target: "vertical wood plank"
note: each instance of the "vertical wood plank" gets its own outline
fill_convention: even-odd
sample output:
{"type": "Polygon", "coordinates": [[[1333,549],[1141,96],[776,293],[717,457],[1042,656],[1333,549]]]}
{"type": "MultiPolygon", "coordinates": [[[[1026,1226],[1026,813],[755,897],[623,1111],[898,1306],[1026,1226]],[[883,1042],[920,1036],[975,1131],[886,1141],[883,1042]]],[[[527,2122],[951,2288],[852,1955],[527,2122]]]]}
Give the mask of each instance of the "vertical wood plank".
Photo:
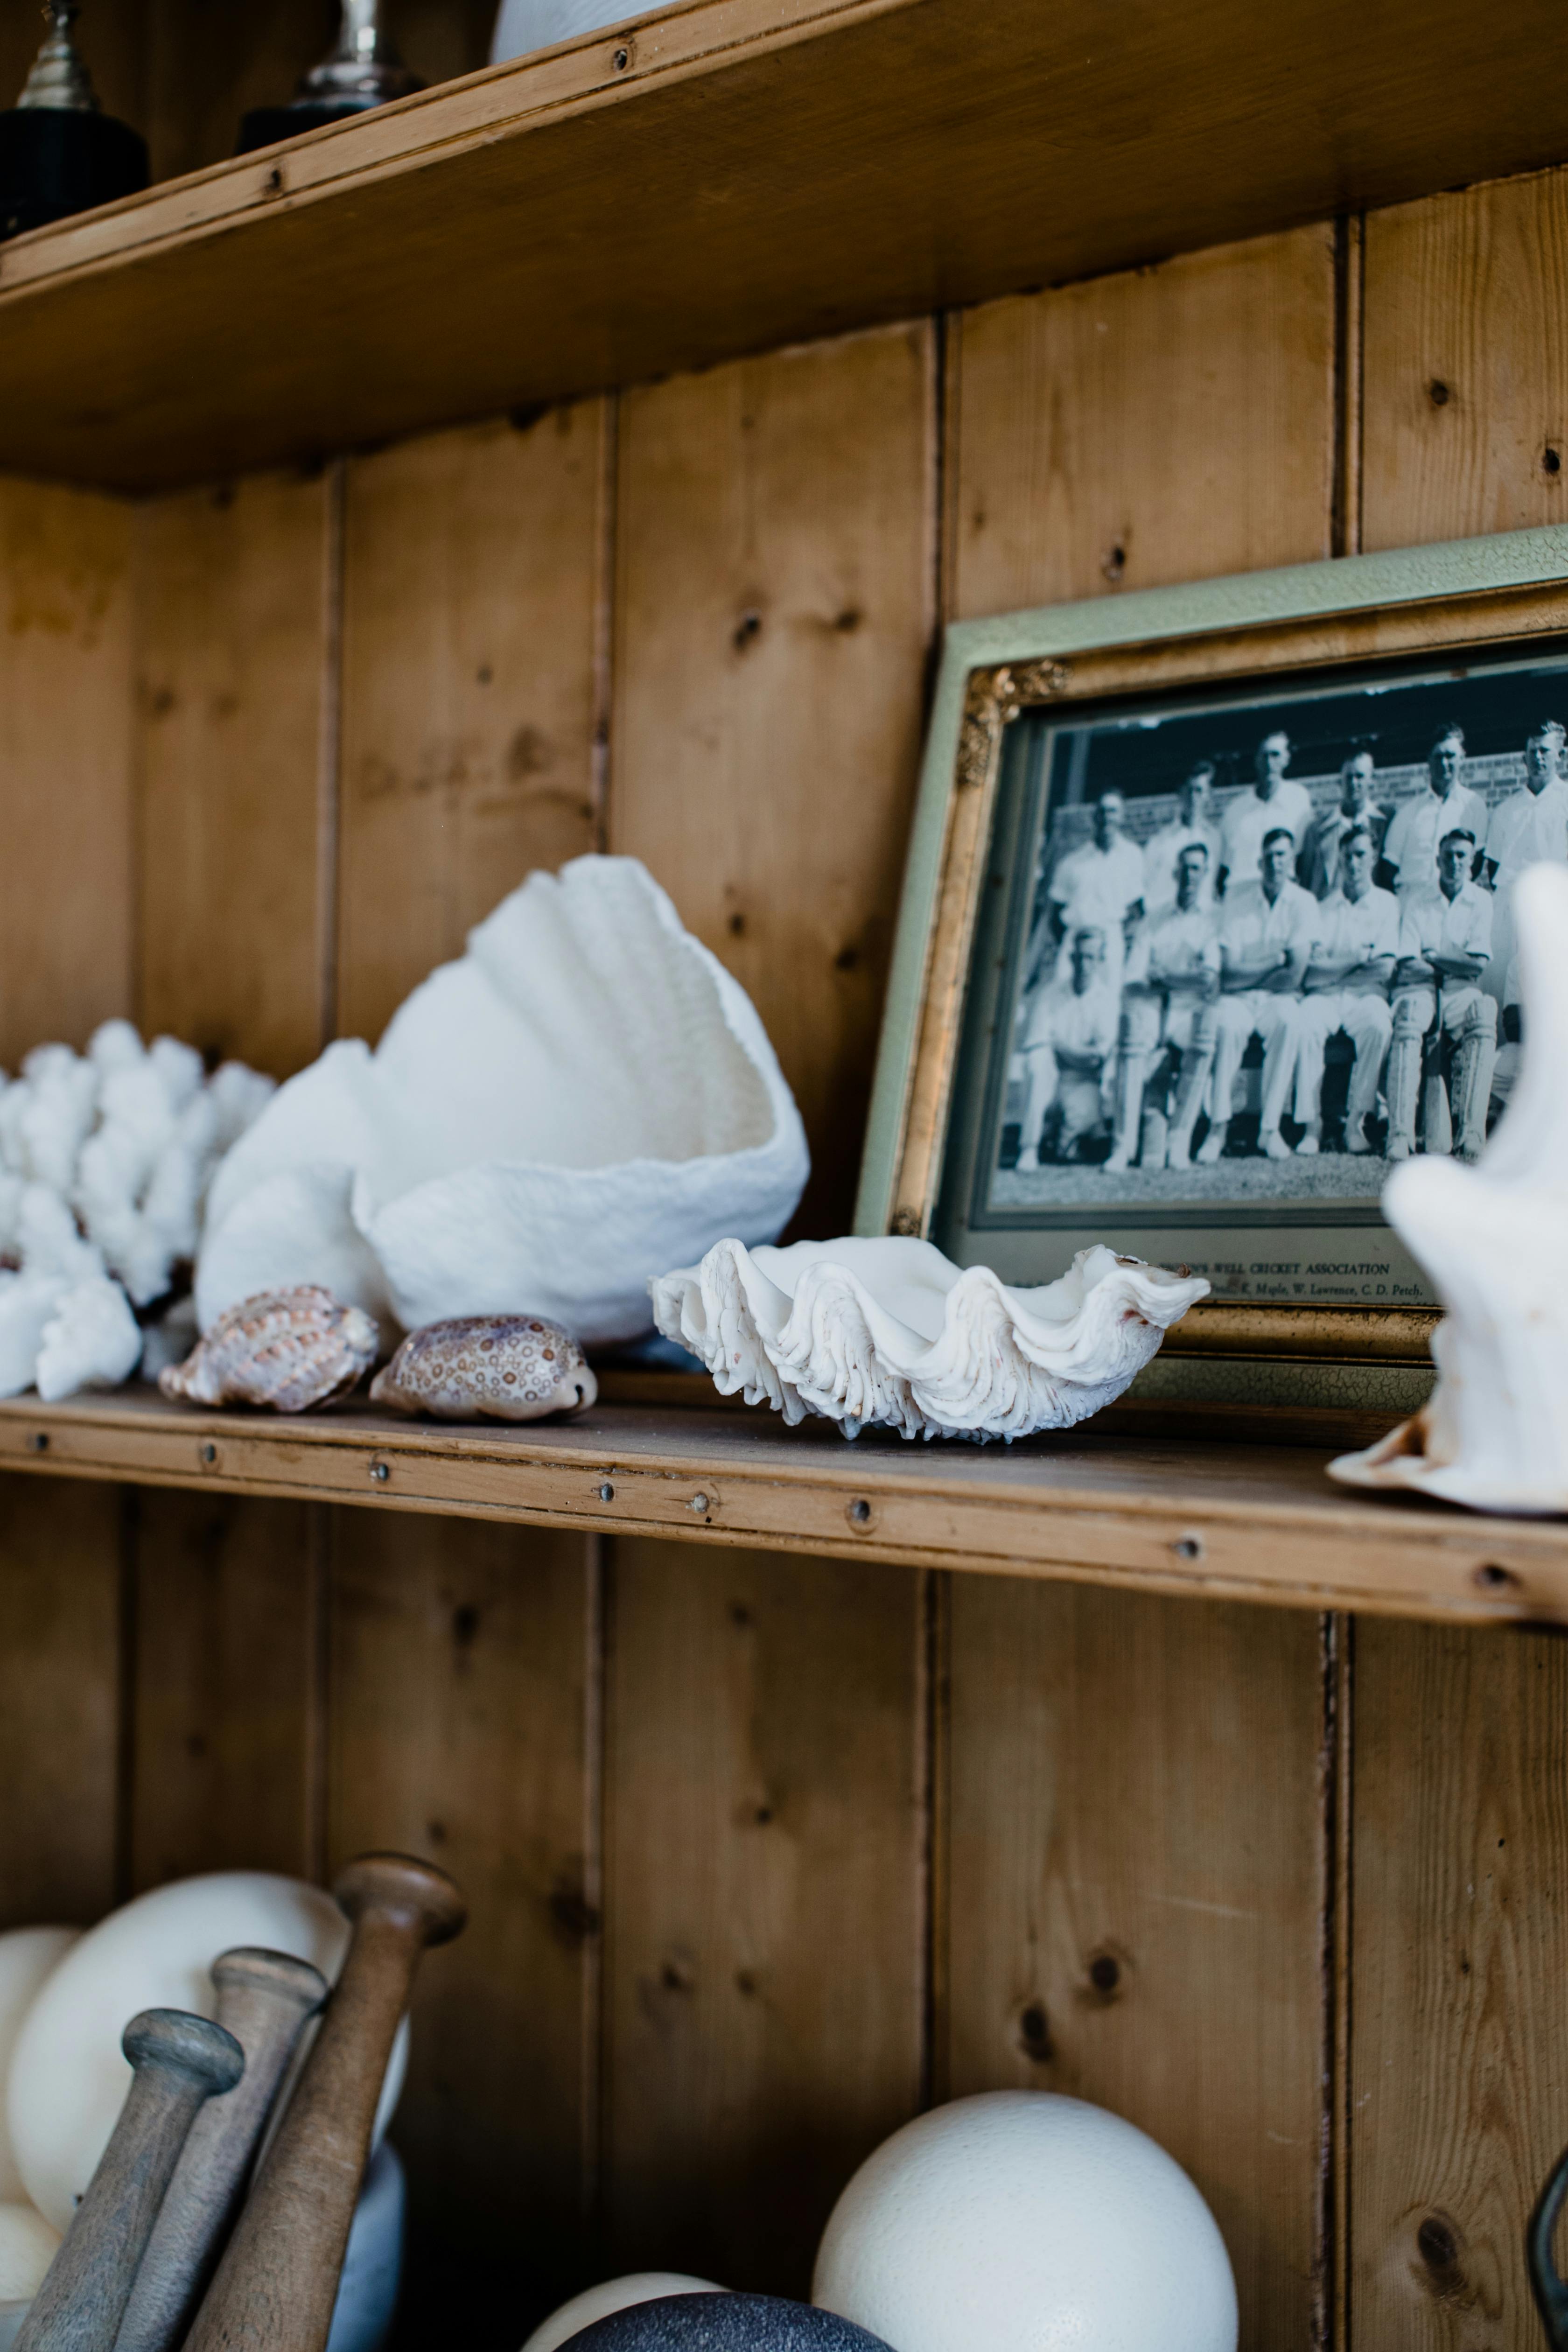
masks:
{"type": "Polygon", "coordinates": [[[130,1877],[136,1892],[197,1872],[243,1867],[313,1876],[311,1738],[317,1674],[316,1592],[310,1506],[151,1489],[140,1500],[137,1530],[134,1737],[130,1877]]]}
{"type": "Polygon", "coordinates": [[[837,2192],[860,2159],[918,2105],[921,2089],[921,1813],[918,1803],[920,1602],[914,1574],[735,1551],[717,1556],[661,1542],[617,1544],[608,1693],[606,2030],[607,2044],[606,2207],[615,2265],[675,2267],[758,2290],[805,2293],[816,2239],[837,2192]]]}
{"type": "Polygon", "coordinates": [[[142,515],[140,719],[142,784],[140,814],[141,1018],[149,1031],[168,1030],[216,1056],[234,1055],[283,1076],[314,1058],[322,1038],[317,818],[326,614],[328,482],[272,475],[153,500],[142,515]]]}
{"type": "Polygon", "coordinates": [[[583,1752],[588,1660],[590,1552],[583,1538],[347,1509],[336,1515],[333,1579],[329,1843],[331,1866],[366,1847],[392,1847],[426,1855],[452,1872],[469,1897],[469,1923],[460,1941],[429,1958],[416,1990],[411,2076],[392,2135],[409,2168],[414,2238],[405,2320],[415,2338],[461,2294],[464,2341],[477,2352],[511,2352],[535,2316],[574,2284],[582,2244],[584,2111],[590,2091],[584,2026],[585,1958],[599,1925],[586,1896],[595,1861],[583,1752]]]}
{"type": "Polygon", "coordinates": [[[1568,520],[1568,174],[1559,171],[1438,196],[1370,215],[1366,225],[1364,545],[1373,550],[1568,520]]]}
{"type": "Polygon", "coordinates": [[[954,321],[961,341],[956,412],[950,420],[956,490],[950,572],[952,615],[961,618],[1319,558],[1330,554],[1334,439],[1334,252],[1331,228],[1320,226],[1192,255],[1147,269],[987,305],[954,321]]]}
{"type": "Polygon", "coordinates": [[[551,411],[527,425],[499,424],[418,439],[350,463],[346,506],[342,790],[340,1028],[374,1039],[405,995],[437,963],[462,952],[466,932],[534,866],[552,867],[595,845],[595,639],[603,513],[605,404],[595,399],[551,411]]]}
{"type": "Polygon", "coordinates": [[[117,1778],[121,1742],[121,1494],[111,1486],[15,1476],[0,1479],[0,1605],[5,1630],[0,1647],[0,1927],[52,1922],[89,1925],[111,1907],[116,1896],[117,1778]]]}
{"type": "Polygon", "coordinates": [[[1522,2259],[1524,2224],[1542,2181],[1568,2138],[1568,2055],[1560,2024],[1568,1952],[1568,1654],[1560,1640],[1521,1632],[1492,1640],[1458,1630],[1362,1621],[1356,1644],[1351,2318],[1353,2341],[1396,2352],[1533,2352],[1542,2340],[1522,2259]]]}
{"type": "Polygon", "coordinates": [[[933,621],[935,517],[931,331],[920,324],[776,354],[628,393],[622,404],[610,835],[612,848],[644,858],[686,920],[752,995],[802,1108],[816,1169],[796,1223],[807,1234],[847,1229],[920,746],[922,669],[933,621]]]}
{"type": "Polygon", "coordinates": [[[32,1045],[53,1037],[81,1045],[99,1021],[131,1009],[132,936],[131,508],[95,494],[0,478],[0,772],[5,783],[5,836],[0,865],[0,937],[5,940],[5,986],[0,1000],[0,1063],[12,1067],[32,1045]]]}
{"type": "Polygon", "coordinates": [[[1320,1849],[1320,1685],[1317,1623],[1307,1615],[960,1577],[952,1592],[947,1990],[940,2051],[949,2096],[1011,2084],[1068,2093],[1102,2104],[1149,2131],[1186,2168],[1215,2212],[1237,2277],[1243,2343],[1258,2352],[1298,2352],[1312,2340],[1321,2106],[1320,1849]]]}

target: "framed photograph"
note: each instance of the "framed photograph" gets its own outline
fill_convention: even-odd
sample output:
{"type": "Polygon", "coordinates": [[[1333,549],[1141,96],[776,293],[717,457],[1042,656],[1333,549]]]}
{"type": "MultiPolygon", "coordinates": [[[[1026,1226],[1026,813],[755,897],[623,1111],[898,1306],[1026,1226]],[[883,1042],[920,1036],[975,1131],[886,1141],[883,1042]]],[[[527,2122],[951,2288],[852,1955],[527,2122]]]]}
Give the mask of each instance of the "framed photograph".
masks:
{"type": "Polygon", "coordinates": [[[1157,591],[949,628],[909,864],[863,1176],[858,1229],[927,1234],[960,1264],[985,1263],[1019,1286],[1049,1281],[1090,1241],[1206,1275],[1214,1299],[1173,1336],[1175,1352],[1424,1367],[1436,1302],[1378,1208],[1390,1164],[1418,1151],[1477,1157],[1513,1085],[1521,1035],[1510,893],[1520,870],[1541,857],[1568,861],[1568,530],[1554,528],[1157,591]]]}

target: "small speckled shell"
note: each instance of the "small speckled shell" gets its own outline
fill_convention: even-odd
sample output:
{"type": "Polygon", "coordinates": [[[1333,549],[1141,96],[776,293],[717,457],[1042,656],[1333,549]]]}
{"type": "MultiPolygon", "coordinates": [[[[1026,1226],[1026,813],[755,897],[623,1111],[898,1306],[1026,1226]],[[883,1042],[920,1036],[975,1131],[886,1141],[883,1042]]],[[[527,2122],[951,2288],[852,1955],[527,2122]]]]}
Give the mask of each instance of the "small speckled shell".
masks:
{"type": "Polygon", "coordinates": [[[495,1418],[520,1423],[583,1409],[596,1401],[596,1383],[577,1341],[558,1326],[541,1318],[520,1315],[489,1315],[443,1320],[411,1333],[372,1385],[371,1400],[404,1412],[449,1420],[495,1418]]]}
{"type": "Polygon", "coordinates": [[[311,1285],[255,1295],[226,1311],[183,1364],[164,1369],[158,1382],[164,1396],[205,1405],[246,1404],[296,1414],[350,1391],[375,1359],[378,1335],[374,1320],[358,1307],[342,1305],[326,1288],[311,1285]]]}

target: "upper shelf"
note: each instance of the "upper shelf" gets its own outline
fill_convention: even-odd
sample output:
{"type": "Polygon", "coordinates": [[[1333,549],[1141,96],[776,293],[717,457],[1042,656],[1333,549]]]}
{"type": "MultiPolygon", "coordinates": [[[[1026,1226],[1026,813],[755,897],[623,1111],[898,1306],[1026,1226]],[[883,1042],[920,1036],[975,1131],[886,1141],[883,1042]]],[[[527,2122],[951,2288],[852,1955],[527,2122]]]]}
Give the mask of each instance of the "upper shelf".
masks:
{"type": "Polygon", "coordinates": [[[658,14],[205,172],[0,247],[0,467],[138,491],[289,461],[881,320],[908,316],[1557,161],[1568,152],[1568,101],[1550,71],[1562,27],[1553,0],[1515,0],[1505,28],[1474,0],[690,0],[658,14]]]}
{"type": "Polygon", "coordinates": [[[431,1427],[364,1408],[294,1420],[169,1406],[146,1389],[49,1407],[30,1397],[0,1403],[0,1468],[428,1512],[957,1570],[1088,1580],[1140,1589],[1440,1619],[1568,1622],[1568,1525],[1477,1517],[1419,1501],[1387,1502],[1332,1486],[1321,1450],[1077,1433],[992,1448],[906,1444],[886,1433],[868,1433],[853,1446],[818,1423],[791,1431],[768,1412],[603,1405],[567,1425],[431,1427]]]}

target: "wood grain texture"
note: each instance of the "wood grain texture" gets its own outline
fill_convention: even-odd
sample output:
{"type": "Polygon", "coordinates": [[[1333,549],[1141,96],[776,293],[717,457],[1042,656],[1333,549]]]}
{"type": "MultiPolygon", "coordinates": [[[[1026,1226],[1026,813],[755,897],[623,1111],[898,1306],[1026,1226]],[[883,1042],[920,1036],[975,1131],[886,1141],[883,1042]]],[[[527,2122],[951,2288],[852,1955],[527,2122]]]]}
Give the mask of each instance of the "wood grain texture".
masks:
{"type": "Polygon", "coordinates": [[[323,1037],[318,818],[328,585],[326,479],[268,476],[152,503],[143,513],[141,555],[140,806],[141,1019],[148,1031],[168,1030],[216,1056],[237,1056],[281,1077],[315,1057],[323,1037]]]}
{"type": "Polygon", "coordinates": [[[345,523],[339,1026],[374,1040],[399,1003],[436,964],[461,954],[467,931],[535,866],[551,868],[595,845],[595,646],[604,517],[605,404],[591,400],[516,426],[504,423],[411,443],[350,464],[345,523]]]}
{"type": "Polygon", "coordinates": [[[1297,2352],[1311,2340],[1321,2100],[1318,1783],[1321,1718],[1316,1624],[1239,1610],[958,1579],[952,1581],[947,1784],[947,1990],[937,2049],[945,2095],[1014,2085],[1073,2094],[1106,2105],[1152,2133],[1189,2171],[1215,2213],[1237,2273],[1244,2345],[1297,2352]]]}
{"type": "Polygon", "coordinates": [[[952,617],[962,618],[1328,556],[1333,458],[1334,255],[1331,230],[1316,226],[1183,257],[1152,268],[995,303],[953,322],[960,341],[956,396],[951,414],[952,537],[948,557],[952,617]]]}
{"type": "Polygon", "coordinates": [[[1561,171],[1431,198],[1369,216],[1365,236],[1363,545],[1370,550],[1568,520],[1568,176],[1561,171]]]}
{"type": "Polygon", "coordinates": [[[591,2095],[584,2029],[585,1989],[598,1928],[595,1840],[584,1763],[590,1560],[584,1539],[426,1520],[379,1521],[343,1512],[336,1528],[331,1737],[331,1849],[334,1862],[367,1844],[391,1844],[441,1859],[468,1895],[471,1923],[462,1940],[422,1974],[414,2021],[412,2066],[395,2137],[409,2174],[414,2237],[405,2312],[416,2327],[449,2305],[453,2276],[464,2278],[464,2332],[478,2352],[510,2346],[578,2279],[585,2113],[591,2095]]]}
{"type": "Polygon", "coordinates": [[[0,1602],[6,1626],[0,1664],[0,1928],[51,1922],[89,1926],[112,1906],[116,1895],[117,1773],[121,1738],[121,1496],[114,1487],[81,1487],[60,1493],[7,1477],[0,1482],[0,1602]]]}
{"type": "Polygon", "coordinates": [[[683,919],[747,987],[769,1032],[806,1122],[815,1170],[795,1229],[817,1234],[847,1231],[920,746],[922,667],[934,615],[931,331],[917,325],[777,355],[632,393],[622,408],[610,847],[642,857],[671,894],[683,919]]]}
{"type": "Polygon", "coordinates": [[[616,1546],[608,1690],[605,2211],[614,2268],[670,2267],[757,2290],[805,2294],[817,2236],[838,2191],[863,2157],[920,2104],[921,2015],[921,1620],[917,1580],[896,1570],[863,1579],[840,1565],[739,1552],[719,1561],[678,1546],[631,1542],[616,1546]]]}
{"type": "Polygon", "coordinates": [[[312,1762],[318,1674],[316,1576],[310,1506],[213,1496],[148,1494],[141,1501],[136,1537],[134,1742],[131,1815],[131,1875],[137,1893],[198,1872],[245,1867],[312,1877],[318,1866],[312,1814],[318,1793],[312,1762]]]}
{"type": "Polygon", "coordinates": [[[1521,1633],[1489,1644],[1454,1632],[1361,1623],[1356,1649],[1350,2308],[1353,2341],[1401,2352],[1534,2352],[1542,2338],[1523,2266],[1523,2226],[1541,2184],[1568,2137],[1568,2058],[1559,2027],[1562,1986],[1568,1972],[1568,1807],[1563,1726],[1568,1717],[1568,1653],[1547,1636],[1521,1633]]]}
{"type": "Polygon", "coordinates": [[[0,1063],[11,1068],[32,1045],[51,1037],[81,1045],[100,1021],[132,1009],[131,510],[116,500],[0,478],[0,773],[5,784],[5,850],[0,864],[0,934],[5,945],[5,985],[0,996],[0,1063]]]}

